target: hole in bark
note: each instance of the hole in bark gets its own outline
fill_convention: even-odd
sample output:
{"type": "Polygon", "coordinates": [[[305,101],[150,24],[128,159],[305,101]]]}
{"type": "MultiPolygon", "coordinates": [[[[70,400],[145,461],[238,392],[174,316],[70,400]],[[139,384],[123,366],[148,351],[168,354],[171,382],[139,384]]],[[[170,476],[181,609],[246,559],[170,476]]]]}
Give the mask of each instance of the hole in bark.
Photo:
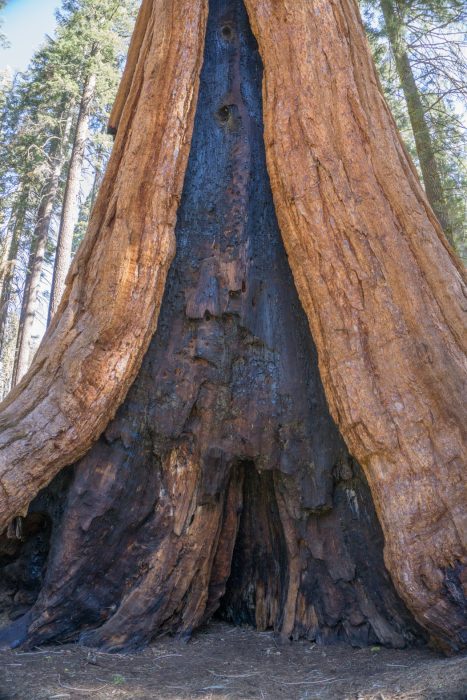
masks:
{"type": "Polygon", "coordinates": [[[225,123],[229,120],[230,114],[230,107],[226,105],[220,107],[217,113],[218,118],[221,123],[225,123]]]}
{"type": "Polygon", "coordinates": [[[221,32],[224,39],[228,41],[232,39],[233,35],[233,33],[232,29],[229,25],[225,25],[221,28],[221,32]]]}
{"type": "Polygon", "coordinates": [[[270,628],[278,629],[279,623],[279,616],[284,604],[288,573],[287,548],[275,492],[274,475],[272,471],[258,471],[252,461],[244,461],[238,466],[243,482],[242,503],[237,536],[233,552],[230,573],[217,616],[236,625],[247,624],[262,630],[270,628]]]}

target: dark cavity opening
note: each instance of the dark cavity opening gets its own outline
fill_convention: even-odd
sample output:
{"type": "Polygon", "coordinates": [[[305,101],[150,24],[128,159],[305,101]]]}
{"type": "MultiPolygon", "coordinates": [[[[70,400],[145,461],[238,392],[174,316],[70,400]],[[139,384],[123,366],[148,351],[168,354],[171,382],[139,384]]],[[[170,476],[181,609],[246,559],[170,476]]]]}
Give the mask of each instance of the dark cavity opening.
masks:
{"type": "Polygon", "coordinates": [[[42,584],[44,571],[48,555],[51,532],[51,520],[48,515],[40,512],[31,512],[26,517],[16,518],[14,524],[14,531],[11,529],[0,537],[0,568],[1,572],[0,587],[0,616],[8,620],[15,620],[24,614],[36,601],[42,584]]]}
{"type": "Polygon", "coordinates": [[[230,40],[232,38],[233,34],[232,28],[228,25],[224,25],[221,30],[222,35],[226,40],[230,40]]]}
{"type": "Polygon", "coordinates": [[[220,107],[217,113],[218,118],[220,122],[225,123],[229,120],[230,114],[230,107],[226,105],[220,107]]]}
{"type": "Polygon", "coordinates": [[[258,471],[252,461],[244,461],[238,466],[243,481],[242,504],[236,540],[232,558],[230,575],[226,585],[225,593],[220,602],[218,617],[237,625],[247,624],[262,630],[279,628],[280,623],[279,616],[284,604],[287,587],[287,549],[275,492],[274,475],[272,471],[258,471]]]}

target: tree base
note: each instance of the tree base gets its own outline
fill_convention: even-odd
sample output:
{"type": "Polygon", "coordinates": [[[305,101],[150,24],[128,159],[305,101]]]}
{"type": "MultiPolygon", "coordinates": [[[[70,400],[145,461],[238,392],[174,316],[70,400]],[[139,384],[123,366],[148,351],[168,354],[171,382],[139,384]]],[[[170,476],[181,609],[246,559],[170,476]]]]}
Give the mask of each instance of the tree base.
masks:
{"type": "Polygon", "coordinates": [[[376,643],[399,647],[423,637],[395,592],[383,563],[383,538],[365,478],[349,455],[329,414],[319,376],[315,348],[293,282],[275,216],[265,160],[261,112],[261,62],[241,0],[212,0],[194,136],[177,226],[177,255],[169,275],[157,330],[137,378],[118,414],[86,457],[63,474],[35,501],[25,522],[25,544],[6,544],[7,598],[14,601],[14,617],[27,589],[32,607],[3,634],[7,644],[29,647],[47,642],[76,640],[111,652],[141,647],[157,635],[169,633],[187,637],[217,612],[225,619],[275,631],[286,639],[304,637],[322,642],[345,641],[358,646],[376,643]],[[39,557],[35,572],[45,568],[43,582],[38,574],[30,584],[35,557],[39,557]],[[45,567],[46,539],[50,528],[50,549],[45,567]]]}

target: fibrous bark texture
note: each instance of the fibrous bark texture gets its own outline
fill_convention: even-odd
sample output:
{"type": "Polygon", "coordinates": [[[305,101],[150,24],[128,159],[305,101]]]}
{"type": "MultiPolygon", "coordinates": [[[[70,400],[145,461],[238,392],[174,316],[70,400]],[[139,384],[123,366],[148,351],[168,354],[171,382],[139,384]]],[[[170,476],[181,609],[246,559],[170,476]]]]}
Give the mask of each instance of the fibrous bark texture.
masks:
{"type": "MultiPolygon", "coordinates": [[[[158,326],[138,376],[122,407],[93,448],[73,469],[62,515],[55,510],[63,480],[37,499],[29,517],[54,523],[45,581],[34,607],[7,632],[10,643],[31,645],[80,637],[82,642],[114,651],[143,645],[155,635],[170,632],[186,636],[217,611],[228,620],[277,630],[286,638],[306,637],[326,642],[346,640],[358,646],[376,642],[401,647],[420,635],[394,590],[384,566],[382,536],[365,479],[349,455],[330,416],[319,377],[315,348],[296,292],[274,212],[264,152],[261,107],[261,62],[242,1],[211,0],[205,56],[192,146],[176,228],[177,254],[168,278],[158,326]]],[[[9,581],[19,568],[9,563],[9,581]]],[[[14,593],[21,606],[25,596],[14,593]]]]}
{"type": "MultiPolygon", "coordinates": [[[[363,467],[384,532],[386,563],[396,587],[419,622],[448,649],[464,646],[465,506],[463,385],[465,381],[464,286],[462,273],[429,206],[380,91],[355,0],[293,1],[245,0],[264,65],[265,146],[274,202],[294,281],[317,347],[320,373],[331,412],[350,451],[363,467]]],[[[259,559],[265,572],[280,571],[287,551],[287,579],[255,588],[255,614],[293,636],[307,614],[306,631],[317,627],[344,630],[347,617],[321,617],[302,586],[304,574],[312,569],[300,546],[318,560],[340,542],[343,514],[322,549],[311,551],[313,538],[300,529],[304,511],[315,515],[336,503],[340,476],[333,492],[329,465],[339,462],[327,417],[308,430],[303,405],[313,354],[294,319],[297,330],[283,320],[286,294],[275,278],[272,247],[268,239],[258,252],[245,232],[252,221],[268,221],[263,204],[253,205],[258,154],[250,133],[256,120],[248,82],[238,77],[250,58],[231,58],[229,83],[210,103],[217,122],[191,153],[200,177],[209,170],[214,183],[222,165],[222,150],[211,152],[217,132],[232,137],[228,185],[220,213],[216,191],[196,186],[188,216],[180,206],[178,275],[187,287],[171,282],[173,314],[159,333],[171,351],[164,360],[156,346],[118,419],[76,470],[77,490],[69,493],[68,543],[106,526],[112,539],[105,493],[125,491],[116,504],[150,532],[153,560],[143,560],[125,525],[120,534],[129,547],[119,564],[128,589],[108,586],[110,618],[91,639],[116,649],[129,644],[124,622],[133,624],[136,644],[162,629],[188,630],[217,604],[210,587],[226,588],[224,615],[252,615],[252,599],[229,588],[224,579],[237,527],[239,535],[231,569],[239,581],[256,580],[259,559]],[[145,450],[155,466],[131,511],[123,480],[132,478],[145,450]],[[259,552],[250,524],[258,510],[265,547],[259,552]],[[256,264],[264,264],[266,296],[250,269],[256,264]],[[145,372],[158,387],[155,398],[141,379],[145,372]],[[268,313],[247,314],[248,300],[260,311],[260,296],[268,313]],[[196,237],[196,263],[183,225],[196,237]],[[154,414],[156,422],[146,433],[138,426],[154,414]],[[213,382],[209,373],[220,372],[227,388],[213,382]],[[328,461],[321,462],[316,445],[321,439],[328,461]],[[158,491],[156,523],[150,494],[158,491]],[[275,443],[281,445],[279,467],[273,458],[275,443]],[[208,235],[218,218],[223,231],[208,235]],[[308,470],[302,464],[303,455],[313,455],[308,470]],[[204,323],[220,329],[207,337],[204,323]],[[240,501],[245,503],[241,520],[235,517],[240,501]]],[[[111,125],[118,127],[116,151],[60,312],[29,375],[4,408],[5,462],[0,473],[6,492],[2,524],[25,507],[32,495],[62,466],[83,453],[102,430],[129,386],[154,327],[173,245],[172,233],[189,140],[207,4],[146,1],[111,125]]],[[[81,564],[64,539],[53,547],[46,583],[28,633],[38,641],[60,635],[64,599],[59,590],[64,570],[71,578],[81,564]]],[[[238,51],[236,30],[227,24],[205,55],[225,45],[238,51]]],[[[349,569],[333,573],[355,590],[349,569]]],[[[362,478],[344,469],[343,481],[362,478]]],[[[309,584],[316,592],[321,575],[309,584]]],[[[378,607],[384,620],[389,607],[378,607]]]]}
{"type": "Polygon", "coordinates": [[[13,516],[24,514],[32,498],[63,466],[71,463],[85,452],[101,433],[124,398],[136,374],[155,328],[168,269],[174,253],[174,229],[189,149],[197,92],[207,9],[206,3],[175,0],[151,0],[146,31],[121,120],[121,127],[85,240],[71,268],[62,302],[28,373],[2,405],[0,420],[0,530],[4,529],[13,516]]]}
{"type": "Polygon", "coordinates": [[[330,409],[352,454],[360,461],[368,480],[385,536],[385,561],[397,588],[419,622],[437,638],[456,649],[467,643],[465,607],[466,522],[465,415],[466,340],[465,325],[466,286],[464,274],[452,253],[428,203],[380,91],[355,0],[324,0],[278,3],[271,0],[245,0],[265,67],[264,100],[266,153],[276,209],[294,279],[317,346],[321,375],[330,409]]]}

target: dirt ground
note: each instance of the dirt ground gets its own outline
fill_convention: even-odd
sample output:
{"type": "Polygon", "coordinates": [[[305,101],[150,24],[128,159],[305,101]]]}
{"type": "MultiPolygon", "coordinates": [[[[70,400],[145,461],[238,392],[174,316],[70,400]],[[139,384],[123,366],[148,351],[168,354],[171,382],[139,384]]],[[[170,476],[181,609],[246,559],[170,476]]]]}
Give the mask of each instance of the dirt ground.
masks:
{"type": "Polygon", "coordinates": [[[260,633],[247,628],[236,628],[220,623],[215,623],[194,636],[187,645],[172,639],[160,640],[142,653],[131,655],[110,655],[71,645],[57,646],[26,653],[12,651],[0,652],[0,700],[61,700],[85,698],[100,700],[184,700],[194,698],[202,700],[345,700],[410,700],[423,699],[464,700],[467,696],[467,657],[444,658],[427,649],[395,651],[376,647],[358,650],[344,646],[324,647],[302,641],[284,645],[277,642],[271,633],[260,633]]]}

